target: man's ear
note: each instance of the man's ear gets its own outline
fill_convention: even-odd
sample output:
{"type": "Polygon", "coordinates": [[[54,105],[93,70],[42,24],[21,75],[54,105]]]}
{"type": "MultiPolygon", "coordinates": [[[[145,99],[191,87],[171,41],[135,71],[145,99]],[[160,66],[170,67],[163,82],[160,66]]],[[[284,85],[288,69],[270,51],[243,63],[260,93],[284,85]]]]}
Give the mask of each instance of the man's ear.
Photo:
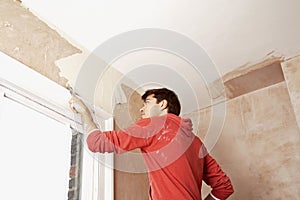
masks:
{"type": "Polygon", "coordinates": [[[159,103],[161,107],[161,111],[162,110],[166,109],[168,104],[167,100],[163,100],[159,103]]]}

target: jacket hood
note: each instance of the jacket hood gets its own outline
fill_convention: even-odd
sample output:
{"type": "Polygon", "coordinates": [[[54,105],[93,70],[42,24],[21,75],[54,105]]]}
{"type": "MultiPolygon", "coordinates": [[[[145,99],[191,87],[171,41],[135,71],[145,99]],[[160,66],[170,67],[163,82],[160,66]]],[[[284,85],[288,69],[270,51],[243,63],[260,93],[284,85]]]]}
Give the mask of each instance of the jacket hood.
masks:
{"type": "Polygon", "coordinates": [[[193,135],[193,125],[191,119],[187,118],[183,118],[173,114],[167,114],[167,124],[169,120],[171,123],[175,123],[181,130],[186,136],[190,136],[193,135]]]}

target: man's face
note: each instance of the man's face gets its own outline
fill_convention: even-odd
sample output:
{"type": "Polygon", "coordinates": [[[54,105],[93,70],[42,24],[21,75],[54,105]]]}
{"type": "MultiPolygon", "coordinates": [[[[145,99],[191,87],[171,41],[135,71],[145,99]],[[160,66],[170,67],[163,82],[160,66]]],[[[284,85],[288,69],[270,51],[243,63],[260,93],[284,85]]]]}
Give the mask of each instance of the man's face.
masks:
{"type": "Polygon", "coordinates": [[[150,95],[145,99],[143,107],[140,109],[143,120],[145,118],[149,118],[155,116],[160,116],[162,113],[161,105],[158,103],[156,98],[154,98],[154,94],[150,95]]]}

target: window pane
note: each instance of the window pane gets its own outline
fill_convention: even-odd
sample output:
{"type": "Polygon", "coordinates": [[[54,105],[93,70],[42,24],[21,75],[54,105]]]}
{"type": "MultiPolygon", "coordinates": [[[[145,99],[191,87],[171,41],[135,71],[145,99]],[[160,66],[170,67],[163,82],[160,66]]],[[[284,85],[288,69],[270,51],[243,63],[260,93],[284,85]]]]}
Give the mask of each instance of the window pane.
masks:
{"type": "Polygon", "coordinates": [[[69,127],[54,120],[25,106],[5,98],[0,98],[0,132],[1,136],[0,145],[0,156],[1,160],[0,169],[0,184],[1,190],[0,195],[0,199],[18,200],[22,199],[39,200],[63,200],[67,199],[69,176],[71,144],[72,133],[69,127]]]}

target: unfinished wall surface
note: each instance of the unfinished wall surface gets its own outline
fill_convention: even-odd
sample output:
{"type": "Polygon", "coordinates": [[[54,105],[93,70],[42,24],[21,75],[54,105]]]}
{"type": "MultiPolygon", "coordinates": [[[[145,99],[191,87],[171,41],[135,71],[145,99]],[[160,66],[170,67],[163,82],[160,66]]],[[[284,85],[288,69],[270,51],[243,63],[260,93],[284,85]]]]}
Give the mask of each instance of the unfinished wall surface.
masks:
{"type": "Polygon", "coordinates": [[[59,35],[56,31],[52,29],[29,11],[21,5],[20,1],[6,0],[0,0],[0,51],[1,51],[33,69],[38,72],[61,85],[65,86],[67,80],[59,75],[59,69],[55,66],[54,62],[59,59],[80,52],[80,50],[75,47],[59,35]]]}
{"type": "Polygon", "coordinates": [[[243,69],[239,68],[239,69],[227,74],[224,78],[224,84],[225,88],[226,96],[229,99],[260,89],[260,88],[269,86],[283,81],[284,79],[280,63],[281,63],[279,58],[272,58],[250,67],[243,69]],[[237,73],[238,73],[237,77],[231,77],[229,80],[227,77],[232,76],[237,73]]]}
{"type": "Polygon", "coordinates": [[[231,199],[297,199],[300,194],[299,186],[300,180],[297,172],[300,161],[299,153],[300,149],[300,136],[290,100],[285,83],[279,83],[279,84],[245,95],[231,101],[227,103],[226,121],[222,134],[212,153],[219,161],[231,177],[236,192],[231,199]]]}
{"type": "Polygon", "coordinates": [[[295,115],[297,120],[298,126],[300,129],[300,56],[299,56],[292,59],[282,63],[282,66],[286,82],[291,100],[294,110],[295,115]]]}
{"type": "MultiPolygon", "coordinates": [[[[144,161],[141,155],[139,150],[135,150],[124,154],[116,155],[115,154],[114,161],[115,168],[114,173],[114,190],[115,190],[114,194],[115,200],[149,200],[148,196],[149,184],[147,173],[145,172],[146,168],[144,161]]],[[[128,102],[124,104],[120,104],[116,105],[114,110],[115,128],[118,129],[126,128],[126,127],[140,119],[141,117],[139,109],[142,107],[143,103],[139,94],[123,84],[123,90],[126,95],[128,102]]]]}
{"type": "MultiPolygon", "coordinates": [[[[300,199],[300,177],[298,170],[300,163],[300,133],[296,118],[299,113],[298,109],[300,100],[298,94],[300,77],[298,73],[299,69],[299,59],[293,59],[284,65],[284,71],[287,81],[280,82],[239,96],[226,102],[226,113],[224,127],[216,144],[211,152],[223,169],[230,177],[234,186],[235,192],[230,199],[300,199]]],[[[198,135],[204,140],[211,118],[211,108],[207,108],[190,115],[194,123],[198,123],[196,117],[201,116],[198,135]]]]}

